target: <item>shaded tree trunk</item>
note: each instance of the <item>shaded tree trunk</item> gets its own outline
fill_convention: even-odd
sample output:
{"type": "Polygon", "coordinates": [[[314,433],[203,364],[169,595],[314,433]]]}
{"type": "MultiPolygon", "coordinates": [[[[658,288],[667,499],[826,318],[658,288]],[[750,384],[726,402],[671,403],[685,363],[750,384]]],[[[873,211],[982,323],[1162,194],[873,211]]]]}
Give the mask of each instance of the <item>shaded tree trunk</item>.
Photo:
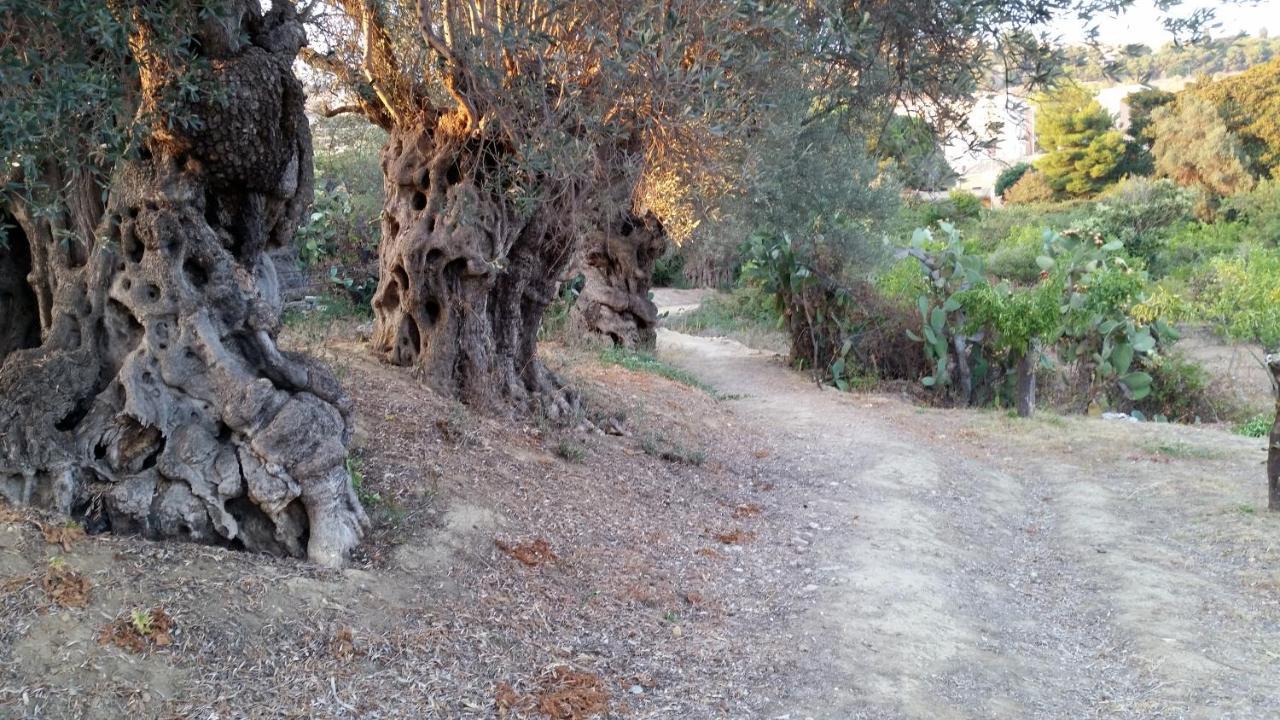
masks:
{"type": "MultiPolygon", "coordinates": [[[[45,187],[64,187],[63,212],[47,218],[16,199],[10,204],[30,254],[30,290],[37,304],[40,345],[8,352],[0,368],[0,491],[7,499],[82,515],[90,529],[224,544],[340,565],[367,523],[343,466],[352,422],[349,402],[331,375],[305,357],[280,351],[274,339],[281,310],[275,269],[268,252],[289,242],[311,193],[311,147],[300,88],[290,66],[305,37],[290,4],[279,3],[263,17],[252,0],[230,3],[229,22],[205,21],[192,28],[194,45],[207,55],[212,78],[227,95],[227,103],[194,101],[183,109],[201,122],[186,125],[158,120],[138,157],[119,164],[103,207],[98,186],[76,175],[67,180],[51,169],[45,187]],[[74,233],[70,243],[58,237],[64,229],[74,233]]],[[[142,118],[165,89],[166,69],[147,66],[145,27],[139,35],[142,118]]]]}
{"type": "Polygon", "coordinates": [[[1273,389],[1276,394],[1276,414],[1269,438],[1268,459],[1268,508],[1272,511],[1280,511],[1280,353],[1268,356],[1267,360],[1273,379],[1273,389]]]}
{"type": "Polygon", "coordinates": [[[1036,384],[1035,361],[1036,351],[1032,349],[1022,355],[1017,361],[1016,368],[1015,401],[1017,413],[1019,417],[1027,418],[1033,415],[1036,402],[1036,384]]]}
{"type": "Polygon", "coordinates": [[[530,203],[535,209],[522,208],[502,174],[509,165],[510,151],[504,145],[468,132],[463,114],[445,113],[423,127],[393,129],[381,157],[386,198],[382,220],[379,287],[373,298],[375,322],[372,344],[374,352],[389,363],[415,367],[434,390],[492,410],[510,404],[566,421],[577,412],[577,400],[536,357],[537,331],[572,254],[573,231],[552,207],[539,200],[530,203]]]}
{"type": "Polygon", "coordinates": [[[661,223],[650,213],[643,217],[628,213],[598,234],[582,252],[578,267],[585,277],[585,283],[572,311],[572,324],[577,331],[610,338],[614,345],[634,349],[653,349],[656,344],[657,309],[650,297],[654,265],[666,249],[666,238],[661,223]]]}
{"type": "Polygon", "coordinates": [[[39,344],[40,326],[35,295],[27,279],[32,269],[31,253],[25,234],[12,215],[0,212],[0,224],[8,228],[7,237],[0,241],[0,364],[9,353],[16,350],[33,347],[39,344]]]}

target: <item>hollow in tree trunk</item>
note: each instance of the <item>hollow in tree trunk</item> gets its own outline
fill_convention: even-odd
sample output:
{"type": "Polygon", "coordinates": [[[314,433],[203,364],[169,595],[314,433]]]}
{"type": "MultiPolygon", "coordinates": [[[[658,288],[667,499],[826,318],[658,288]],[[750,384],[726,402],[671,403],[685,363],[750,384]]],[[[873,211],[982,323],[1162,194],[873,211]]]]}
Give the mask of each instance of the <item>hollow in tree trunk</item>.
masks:
{"type": "MultiPolygon", "coordinates": [[[[254,0],[228,1],[231,22],[194,23],[192,45],[208,55],[209,72],[228,100],[184,107],[201,122],[186,125],[158,121],[136,158],[121,162],[111,179],[104,206],[97,184],[50,170],[44,186],[64,189],[63,211],[51,218],[14,199],[10,205],[25,244],[40,334],[39,346],[9,351],[0,366],[0,492],[11,501],[38,505],[83,517],[90,529],[231,545],[339,565],[367,522],[343,465],[351,428],[351,404],[330,374],[307,358],[279,350],[274,339],[281,311],[275,269],[267,252],[289,242],[311,193],[311,148],[300,87],[290,66],[305,37],[291,5],[282,2],[264,16],[254,0]],[[75,232],[71,243],[57,237],[62,229],[75,232]]],[[[144,53],[140,62],[142,118],[169,81],[163,68],[148,68],[144,53]]],[[[145,27],[134,42],[146,52],[145,27]]],[[[10,254],[11,267],[25,262],[10,254]]]]}
{"type": "Polygon", "coordinates": [[[579,267],[585,278],[585,283],[572,311],[573,326],[578,332],[607,337],[617,346],[635,349],[654,349],[656,342],[657,309],[649,296],[654,265],[666,248],[666,239],[661,223],[651,214],[641,217],[628,213],[610,225],[589,242],[582,252],[579,267]]]}
{"type": "Polygon", "coordinates": [[[417,129],[394,128],[382,155],[385,197],[380,248],[380,281],[373,300],[375,326],[372,341],[374,353],[392,364],[415,367],[434,390],[492,410],[510,404],[566,421],[576,413],[576,399],[536,357],[537,331],[573,251],[572,233],[552,206],[536,203],[532,211],[511,198],[501,173],[511,157],[504,145],[470,132],[462,112],[444,113],[417,129]]]}

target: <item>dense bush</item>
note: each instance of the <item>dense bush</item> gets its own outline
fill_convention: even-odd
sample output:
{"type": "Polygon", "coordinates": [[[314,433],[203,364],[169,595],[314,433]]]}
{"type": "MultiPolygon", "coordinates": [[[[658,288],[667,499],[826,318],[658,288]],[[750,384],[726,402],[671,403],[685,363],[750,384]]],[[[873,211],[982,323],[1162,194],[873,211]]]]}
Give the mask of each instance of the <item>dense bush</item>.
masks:
{"type": "Polygon", "coordinates": [[[682,253],[680,248],[673,246],[669,246],[664,253],[655,263],[652,275],[652,283],[654,287],[686,287],[688,282],[684,275],[685,257],[682,253]]]}
{"type": "Polygon", "coordinates": [[[745,270],[746,277],[773,298],[775,311],[781,316],[790,340],[792,364],[809,371],[845,390],[865,378],[917,380],[925,370],[923,359],[906,333],[915,324],[910,309],[881,296],[872,283],[858,279],[843,283],[812,270],[796,252],[789,238],[757,234],[751,259],[745,270]]]}
{"type": "Polygon", "coordinates": [[[1094,206],[1088,216],[1072,228],[1080,235],[1104,242],[1118,241],[1125,252],[1146,262],[1152,261],[1163,246],[1164,239],[1175,225],[1190,219],[1196,198],[1193,192],[1180,188],[1166,180],[1153,181],[1145,178],[1131,178],[1115,187],[1099,202],[1094,206]]]}
{"type": "Polygon", "coordinates": [[[1229,339],[1248,342],[1258,342],[1269,348],[1280,348],[1280,254],[1270,249],[1257,248],[1242,256],[1222,257],[1212,260],[1202,275],[1195,280],[1197,287],[1196,305],[1202,317],[1211,322],[1229,339]]]}
{"type": "Polygon", "coordinates": [[[1024,284],[1035,282],[1042,270],[1037,263],[1037,258],[1043,254],[1045,229],[1037,226],[1021,226],[1013,230],[1010,234],[986,259],[987,270],[994,276],[1024,284]]]}
{"type": "Polygon", "coordinates": [[[1018,182],[1026,173],[1032,169],[1031,165],[1025,162],[1020,162],[1003,170],[998,176],[993,188],[995,195],[1003,197],[1008,189],[1018,182]]]}
{"type": "Polygon", "coordinates": [[[1055,197],[1055,190],[1043,174],[1037,170],[1026,173],[1005,192],[1003,196],[1006,203],[1013,205],[1020,205],[1049,202],[1055,197]]]}

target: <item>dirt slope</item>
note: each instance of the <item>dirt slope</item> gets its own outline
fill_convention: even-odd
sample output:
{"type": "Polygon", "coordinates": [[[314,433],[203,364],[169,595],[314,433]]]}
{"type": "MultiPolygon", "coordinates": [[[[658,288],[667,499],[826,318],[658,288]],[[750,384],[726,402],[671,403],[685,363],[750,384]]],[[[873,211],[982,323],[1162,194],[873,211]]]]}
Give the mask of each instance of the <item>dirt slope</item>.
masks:
{"type": "Polygon", "coordinates": [[[738,399],[728,403],[747,430],[767,434],[775,451],[770,471],[778,480],[770,512],[791,518],[791,548],[810,574],[787,579],[813,598],[811,606],[780,636],[759,638],[779,659],[778,691],[769,718],[1280,718],[1280,518],[1265,515],[1264,443],[1206,429],[1056,417],[1019,421],[998,413],[927,410],[884,396],[843,394],[805,381],[774,357],[723,339],[695,338],[664,330],[659,341],[663,356],[738,399]]]}

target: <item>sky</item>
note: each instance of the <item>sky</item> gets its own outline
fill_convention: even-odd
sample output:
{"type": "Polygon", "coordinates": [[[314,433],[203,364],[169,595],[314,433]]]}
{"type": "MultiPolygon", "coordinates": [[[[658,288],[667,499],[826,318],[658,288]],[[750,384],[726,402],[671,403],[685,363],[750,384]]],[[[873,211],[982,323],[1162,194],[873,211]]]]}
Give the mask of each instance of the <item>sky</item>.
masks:
{"type": "MultiPolygon", "coordinates": [[[[1201,7],[1215,8],[1216,17],[1221,26],[1211,31],[1213,36],[1234,35],[1241,31],[1256,35],[1264,28],[1273,36],[1280,36],[1280,0],[1262,0],[1258,2],[1228,2],[1205,0],[1188,0],[1173,12],[1180,15],[1201,7]]],[[[1165,32],[1162,23],[1162,15],[1152,0],[1137,0],[1131,8],[1120,17],[1106,16],[1096,18],[1095,22],[1099,27],[1099,39],[1103,44],[1114,45],[1141,43],[1157,48],[1172,40],[1172,36],[1165,32]]],[[[1063,35],[1068,42],[1079,42],[1085,37],[1078,21],[1064,21],[1054,23],[1052,30],[1063,35]]]]}

